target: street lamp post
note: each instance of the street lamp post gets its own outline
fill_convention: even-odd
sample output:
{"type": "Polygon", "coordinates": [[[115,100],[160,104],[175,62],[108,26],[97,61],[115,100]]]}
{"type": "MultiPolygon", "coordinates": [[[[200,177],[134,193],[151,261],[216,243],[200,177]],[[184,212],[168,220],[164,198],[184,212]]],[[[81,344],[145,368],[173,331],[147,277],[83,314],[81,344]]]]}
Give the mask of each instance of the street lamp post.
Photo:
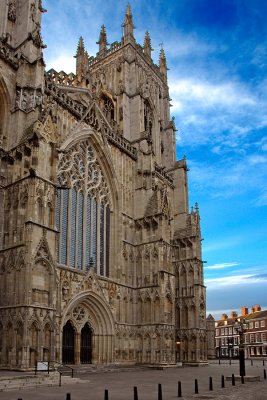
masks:
{"type": "Polygon", "coordinates": [[[246,324],[245,324],[243,319],[238,320],[235,321],[235,326],[239,334],[239,362],[240,376],[244,376],[243,377],[246,375],[245,370],[245,361],[244,342],[244,333],[246,328],[246,324]]]}
{"type": "Polygon", "coordinates": [[[228,354],[230,361],[230,365],[231,363],[232,352],[233,346],[233,338],[228,338],[228,354]]]}
{"type": "Polygon", "coordinates": [[[180,347],[181,343],[179,339],[180,338],[177,338],[176,343],[176,362],[180,362],[181,360],[180,347]]]}

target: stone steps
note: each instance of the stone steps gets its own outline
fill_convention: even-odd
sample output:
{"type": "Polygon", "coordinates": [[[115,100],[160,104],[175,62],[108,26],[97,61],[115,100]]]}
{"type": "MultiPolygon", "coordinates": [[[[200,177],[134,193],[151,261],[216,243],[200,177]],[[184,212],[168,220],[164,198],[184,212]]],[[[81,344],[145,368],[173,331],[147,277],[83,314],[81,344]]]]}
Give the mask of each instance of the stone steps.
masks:
{"type": "MultiPolygon", "coordinates": [[[[103,365],[89,364],[83,365],[69,365],[69,367],[73,368],[74,372],[74,376],[78,374],[93,373],[91,374],[100,373],[121,372],[131,372],[143,370],[146,370],[150,368],[149,366],[131,365],[121,365],[107,364],[103,365]]],[[[70,369],[63,366],[62,367],[58,367],[57,370],[63,374],[66,375],[70,376],[71,375],[71,371],[70,369]]]]}
{"type": "MultiPolygon", "coordinates": [[[[42,375],[32,375],[16,376],[5,378],[0,378],[0,391],[7,391],[27,389],[36,388],[42,386],[59,386],[60,376],[59,372],[51,372],[53,373],[42,375]]],[[[87,382],[78,378],[72,378],[68,376],[63,376],[62,374],[61,379],[61,385],[81,383],[81,382],[87,382]]]]}

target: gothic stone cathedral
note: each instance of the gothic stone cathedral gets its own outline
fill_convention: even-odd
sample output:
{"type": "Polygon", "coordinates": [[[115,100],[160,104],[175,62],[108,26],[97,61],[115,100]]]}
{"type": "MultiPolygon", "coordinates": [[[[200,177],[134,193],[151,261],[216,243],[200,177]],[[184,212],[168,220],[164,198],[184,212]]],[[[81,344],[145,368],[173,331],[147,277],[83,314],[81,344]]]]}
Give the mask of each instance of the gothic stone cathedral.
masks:
{"type": "Polygon", "coordinates": [[[87,55],[82,38],[78,42],[76,75],[52,70],[46,72],[42,53],[41,16],[45,11],[40,0],[6,0],[0,2],[0,307],[0,367],[5,368],[31,369],[37,361],[55,361],[74,364],[86,363],[165,364],[206,362],[205,290],[201,254],[200,218],[197,206],[189,212],[186,159],[175,160],[175,122],[170,117],[170,101],[167,82],[167,69],[164,51],[160,51],[159,66],[152,63],[150,38],[147,32],[142,47],[134,39],[132,11],[128,4],[124,20],[122,40],[108,46],[105,27],[100,28],[99,51],[95,57],[87,55]]]}

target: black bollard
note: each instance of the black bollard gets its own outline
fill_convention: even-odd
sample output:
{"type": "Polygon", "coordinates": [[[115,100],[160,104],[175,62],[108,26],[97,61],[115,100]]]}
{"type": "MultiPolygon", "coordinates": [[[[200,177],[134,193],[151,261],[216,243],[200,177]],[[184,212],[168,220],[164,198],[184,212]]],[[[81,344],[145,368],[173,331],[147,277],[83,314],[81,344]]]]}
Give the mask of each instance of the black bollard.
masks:
{"type": "Polygon", "coordinates": [[[245,383],[244,376],[245,375],[241,375],[241,383],[244,384],[245,383]]]}
{"type": "Polygon", "coordinates": [[[134,400],[138,400],[138,393],[136,385],[134,388],[134,400]]]}
{"type": "Polygon", "coordinates": [[[235,377],[233,373],[232,376],[232,386],[235,386],[235,377]]]}
{"type": "Polygon", "coordinates": [[[225,388],[225,382],[224,375],[222,375],[221,378],[221,387],[224,388],[225,388]]]}
{"type": "Polygon", "coordinates": [[[178,397],[182,397],[182,394],[181,381],[178,381],[178,397]]]}
{"type": "Polygon", "coordinates": [[[213,391],[213,386],[212,377],[209,377],[209,390],[212,391],[213,391]]]}
{"type": "Polygon", "coordinates": [[[263,366],[265,366],[265,360],[263,360],[263,366]]]}
{"type": "Polygon", "coordinates": [[[71,400],[71,395],[72,394],[68,393],[66,395],[66,400],[71,400]]]}
{"type": "Polygon", "coordinates": [[[109,396],[108,393],[108,389],[105,389],[104,394],[104,400],[108,400],[109,396]]]}
{"type": "Polygon", "coordinates": [[[251,366],[253,366],[253,360],[251,358],[251,366]]]}
{"type": "Polygon", "coordinates": [[[266,379],[266,370],[264,368],[264,379],[266,379]]]}
{"type": "Polygon", "coordinates": [[[158,384],[158,400],[162,400],[162,388],[161,384],[158,384]]]}
{"type": "Polygon", "coordinates": [[[198,391],[198,381],[199,380],[195,379],[195,394],[196,394],[200,393],[198,391]]]}

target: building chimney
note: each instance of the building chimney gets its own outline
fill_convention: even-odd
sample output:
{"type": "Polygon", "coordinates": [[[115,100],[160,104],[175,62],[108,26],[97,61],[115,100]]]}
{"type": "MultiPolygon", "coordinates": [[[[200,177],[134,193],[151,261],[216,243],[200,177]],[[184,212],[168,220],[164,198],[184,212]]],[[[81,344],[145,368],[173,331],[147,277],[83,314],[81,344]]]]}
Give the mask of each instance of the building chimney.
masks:
{"type": "Polygon", "coordinates": [[[248,315],[248,307],[244,306],[241,308],[241,313],[242,317],[246,317],[244,316],[248,315]]]}
{"type": "Polygon", "coordinates": [[[232,319],[238,318],[237,317],[237,312],[236,311],[232,311],[230,317],[232,319]]]}
{"type": "Polygon", "coordinates": [[[228,317],[227,314],[223,313],[225,314],[222,314],[221,319],[222,320],[227,320],[228,317]]]}
{"type": "Polygon", "coordinates": [[[251,311],[252,313],[261,311],[261,309],[260,305],[254,305],[253,307],[252,305],[251,311]]]}

